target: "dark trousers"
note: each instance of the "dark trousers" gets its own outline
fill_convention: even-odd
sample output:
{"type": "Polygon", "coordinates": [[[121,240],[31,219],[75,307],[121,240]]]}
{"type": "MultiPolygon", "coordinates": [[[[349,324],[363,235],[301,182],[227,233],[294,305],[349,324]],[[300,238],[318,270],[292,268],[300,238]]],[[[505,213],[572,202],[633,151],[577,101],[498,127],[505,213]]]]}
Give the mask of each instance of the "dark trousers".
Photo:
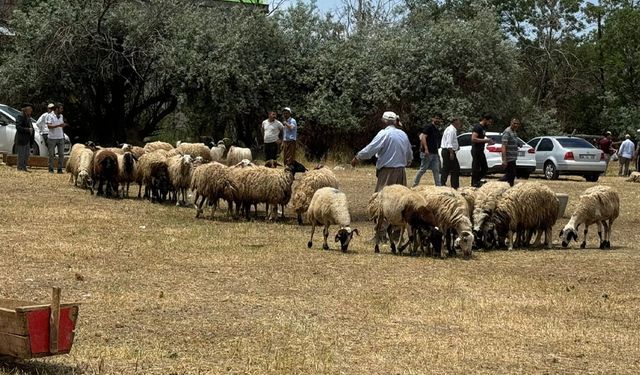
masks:
{"type": "Polygon", "coordinates": [[[481,180],[486,176],[488,169],[486,158],[485,154],[483,149],[481,153],[472,153],[473,160],[472,161],[472,171],[471,186],[475,187],[479,187],[481,180]]]}
{"type": "Polygon", "coordinates": [[[27,165],[30,152],[30,145],[28,144],[26,145],[16,145],[17,159],[17,170],[27,171],[27,165]]]}
{"type": "Polygon", "coordinates": [[[507,162],[507,166],[505,168],[505,172],[504,176],[499,180],[508,182],[513,187],[516,176],[516,162],[514,159],[513,161],[509,161],[507,162]]]}
{"type": "Polygon", "coordinates": [[[445,187],[449,174],[451,174],[451,187],[455,189],[459,189],[459,181],[460,167],[455,152],[452,160],[450,157],[450,149],[442,149],[441,152],[442,159],[441,180],[441,185],[445,187]]]}
{"type": "Polygon", "coordinates": [[[265,143],[264,145],[265,157],[265,161],[271,160],[275,160],[277,159],[278,151],[278,144],[277,142],[273,142],[271,143],[265,143]]]}
{"type": "Polygon", "coordinates": [[[376,170],[377,183],[375,192],[378,192],[386,186],[397,184],[407,186],[406,171],[404,167],[390,168],[384,167],[376,170]]]}
{"type": "Polygon", "coordinates": [[[49,158],[48,161],[49,171],[54,171],[54,155],[57,150],[57,154],[58,162],[57,169],[60,173],[62,171],[64,164],[64,139],[48,139],[48,154],[49,158]]]}

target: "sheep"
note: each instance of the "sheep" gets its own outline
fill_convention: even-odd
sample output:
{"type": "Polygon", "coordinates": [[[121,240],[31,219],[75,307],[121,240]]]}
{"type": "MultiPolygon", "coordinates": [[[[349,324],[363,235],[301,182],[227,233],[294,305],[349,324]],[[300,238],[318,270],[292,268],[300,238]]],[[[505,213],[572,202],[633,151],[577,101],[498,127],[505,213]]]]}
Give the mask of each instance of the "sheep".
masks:
{"type": "Polygon", "coordinates": [[[311,200],[315,192],[319,189],[325,187],[329,187],[338,188],[338,182],[334,172],[327,168],[322,168],[310,171],[305,173],[304,177],[297,183],[293,191],[292,206],[297,216],[297,221],[299,225],[302,225],[302,213],[307,211],[311,200]]]}
{"type": "Polygon", "coordinates": [[[464,187],[460,188],[457,190],[465,199],[469,208],[470,216],[469,214],[470,219],[473,219],[473,212],[475,208],[476,192],[477,188],[468,186],[470,187],[464,187]]]}
{"type": "MultiPolygon", "coordinates": [[[[228,202],[229,206],[229,213],[232,214],[232,206],[235,202],[236,210],[236,215],[240,216],[240,211],[247,213],[247,217],[252,203],[248,199],[247,196],[252,188],[252,185],[249,180],[250,176],[248,172],[248,168],[253,168],[257,166],[247,159],[243,159],[241,162],[229,168],[229,178],[233,187],[235,188],[233,192],[231,201],[228,202]]],[[[257,205],[257,201],[252,204],[257,205]]],[[[256,216],[257,214],[257,207],[256,208],[256,216]]]]}
{"type": "MultiPolygon", "coordinates": [[[[267,220],[274,220],[277,216],[277,205],[287,206],[291,197],[291,188],[293,181],[293,174],[290,168],[286,166],[284,170],[268,168],[263,166],[248,168],[244,173],[246,174],[241,193],[244,203],[245,214],[248,219],[249,213],[249,208],[251,204],[266,203],[267,220]],[[270,206],[273,208],[270,213],[270,206]]],[[[282,217],[284,217],[284,208],[282,212],[282,217]]]]}
{"type": "Polygon", "coordinates": [[[212,220],[216,209],[219,199],[224,199],[231,200],[234,188],[231,184],[229,177],[229,172],[230,168],[218,162],[213,162],[200,165],[193,172],[191,180],[191,188],[194,192],[195,196],[194,203],[194,207],[196,210],[196,218],[198,218],[203,211],[203,205],[207,200],[212,207],[211,212],[212,220]]]}
{"type": "Polygon", "coordinates": [[[212,146],[210,151],[210,155],[211,161],[222,162],[224,157],[224,154],[226,150],[226,147],[222,141],[219,141],[217,146],[212,146]]]}
{"type": "Polygon", "coordinates": [[[640,172],[632,172],[628,179],[627,178],[626,182],[640,182],[640,172]]]}
{"type": "Polygon", "coordinates": [[[155,141],[157,142],[152,142],[145,144],[144,149],[145,153],[148,153],[153,152],[158,150],[162,150],[169,151],[173,149],[172,145],[168,143],[159,141],[155,141]]]}
{"type": "Polygon", "coordinates": [[[227,155],[227,165],[231,166],[236,165],[244,159],[253,160],[251,150],[248,148],[242,148],[234,146],[231,146],[227,155]]]}
{"type": "Polygon", "coordinates": [[[312,247],[313,236],[317,225],[324,225],[323,234],[323,249],[328,251],[329,247],[327,241],[330,225],[337,225],[341,226],[335,236],[335,242],[340,242],[342,252],[347,252],[349,243],[352,239],[354,234],[359,235],[358,230],[350,227],[351,222],[346,195],[337,189],[332,187],[324,187],[315,191],[312,198],[307,211],[307,217],[312,226],[310,239],[307,244],[308,248],[312,247]]]}
{"type": "Polygon", "coordinates": [[[130,144],[124,143],[121,148],[126,152],[130,152],[135,156],[136,160],[140,158],[142,155],[146,153],[145,149],[141,147],[137,146],[134,146],[130,144]]]}
{"type": "Polygon", "coordinates": [[[129,197],[129,188],[131,183],[137,181],[137,159],[135,155],[130,151],[126,151],[123,155],[117,155],[119,172],[118,173],[118,181],[121,186],[122,190],[122,197],[129,197]]]}
{"type": "Polygon", "coordinates": [[[90,148],[86,148],[81,151],[78,157],[78,162],[77,169],[74,171],[77,172],[77,179],[81,179],[80,180],[82,188],[89,188],[92,195],[93,191],[92,185],[93,185],[92,177],[94,158],[94,153],[90,148]]]}
{"type": "Polygon", "coordinates": [[[177,155],[183,155],[187,154],[194,158],[198,157],[202,157],[203,162],[209,162],[212,160],[209,148],[203,143],[191,143],[181,142],[183,143],[178,143],[176,149],[170,150],[168,156],[171,157],[177,155]]]}
{"type": "MultiPolygon", "coordinates": [[[[377,203],[378,207],[369,211],[376,211],[375,242],[375,252],[379,254],[380,234],[386,230],[389,237],[391,249],[392,253],[396,253],[396,246],[392,236],[393,229],[400,228],[403,232],[406,226],[408,230],[409,239],[407,243],[399,248],[400,253],[408,244],[412,243],[412,255],[416,252],[418,242],[423,233],[430,233],[436,226],[436,219],[433,213],[427,209],[425,199],[418,193],[402,185],[391,185],[383,188],[370,202],[377,203]]],[[[439,250],[439,243],[434,245],[439,250]]]]}
{"type": "Polygon", "coordinates": [[[478,188],[475,192],[474,208],[472,218],[474,233],[477,247],[482,247],[489,249],[493,247],[497,240],[494,235],[495,233],[486,226],[485,222],[489,216],[493,213],[504,192],[508,190],[511,186],[506,182],[491,181],[478,188]]]}
{"type": "Polygon", "coordinates": [[[178,155],[167,158],[167,161],[169,176],[171,183],[176,195],[176,207],[182,204],[186,204],[187,198],[187,189],[189,189],[191,183],[192,167],[192,157],[189,153],[184,155],[178,155]],[[182,197],[182,200],[179,199],[181,193],[182,197]]]}
{"type": "Polygon", "coordinates": [[[145,190],[144,197],[149,198],[152,202],[157,201],[161,202],[165,200],[170,188],[170,183],[168,170],[168,166],[166,162],[166,157],[167,151],[160,150],[146,153],[139,159],[138,164],[137,182],[139,185],[138,199],[141,195],[142,184],[145,184],[145,190]]]}
{"type": "Polygon", "coordinates": [[[93,170],[92,174],[94,178],[94,188],[96,183],[98,184],[97,195],[104,195],[108,197],[114,192],[117,196],[118,187],[117,189],[118,165],[117,155],[112,151],[105,149],[101,149],[96,152],[93,164],[93,170]],[[106,192],[103,192],[103,184],[106,183],[106,192]]]}
{"type": "Polygon", "coordinates": [[[77,167],[78,158],[80,151],[86,148],[85,144],[77,143],[71,147],[68,161],[65,167],[65,171],[70,174],[69,182],[73,182],[75,177],[73,173],[75,168],[77,167]]]}
{"type": "Polygon", "coordinates": [[[617,192],[610,187],[598,185],[588,189],[581,195],[577,206],[567,225],[561,230],[560,235],[562,239],[562,245],[565,249],[572,240],[578,240],[578,230],[580,225],[584,224],[584,239],[580,246],[581,248],[585,248],[587,239],[588,227],[595,223],[598,227],[598,233],[600,240],[599,249],[609,249],[612,225],[619,214],[619,197],[617,192]],[[602,231],[603,226],[605,232],[603,238],[602,231]]]}
{"type": "Polygon", "coordinates": [[[526,231],[530,233],[537,231],[538,235],[535,244],[539,244],[542,233],[546,234],[544,246],[551,249],[552,242],[551,235],[553,226],[557,218],[559,209],[559,202],[554,192],[548,187],[539,183],[531,182],[518,184],[504,192],[493,213],[487,221],[489,229],[494,230],[500,236],[507,239],[509,243],[508,249],[513,250],[515,242],[514,235],[526,231]]]}
{"type": "MultiPolygon", "coordinates": [[[[468,204],[465,198],[459,193],[452,188],[444,187],[421,186],[411,189],[422,195],[425,200],[427,209],[434,214],[437,226],[446,236],[446,241],[449,252],[453,253],[450,241],[454,231],[457,236],[454,242],[454,248],[461,248],[464,258],[470,258],[472,254],[472,248],[474,240],[468,204]]],[[[443,259],[445,255],[442,250],[440,255],[443,259]]]]}

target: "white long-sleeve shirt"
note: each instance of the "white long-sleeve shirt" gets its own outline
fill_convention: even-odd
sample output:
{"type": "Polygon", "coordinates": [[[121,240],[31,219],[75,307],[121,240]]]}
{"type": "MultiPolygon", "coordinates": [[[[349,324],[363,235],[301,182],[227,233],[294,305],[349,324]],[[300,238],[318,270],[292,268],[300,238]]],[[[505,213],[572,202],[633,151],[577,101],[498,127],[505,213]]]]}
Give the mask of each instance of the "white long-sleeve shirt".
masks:
{"type": "Polygon", "coordinates": [[[618,154],[622,157],[629,159],[632,158],[634,151],[634,142],[629,139],[625,139],[627,140],[623,141],[619,148],[618,154]]]}
{"type": "Polygon", "coordinates": [[[378,157],[376,165],[376,169],[387,168],[391,168],[406,167],[413,159],[413,154],[409,140],[405,132],[396,128],[395,126],[390,125],[379,131],[372,141],[355,156],[359,160],[366,160],[371,158],[377,154],[378,157]]]}
{"type": "Polygon", "coordinates": [[[453,125],[449,125],[445,130],[442,137],[441,142],[441,148],[446,149],[450,148],[455,151],[459,151],[459,145],[457,137],[457,129],[453,125]]]}

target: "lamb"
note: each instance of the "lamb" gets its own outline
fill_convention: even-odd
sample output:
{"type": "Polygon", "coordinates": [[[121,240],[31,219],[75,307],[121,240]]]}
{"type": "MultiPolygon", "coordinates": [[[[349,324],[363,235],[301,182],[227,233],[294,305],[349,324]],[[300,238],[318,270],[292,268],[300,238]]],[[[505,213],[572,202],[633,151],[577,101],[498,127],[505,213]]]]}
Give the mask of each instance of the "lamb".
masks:
{"type": "Polygon", "coordinates": [[[292,200],[292,206],[297,215],[297,221],[299,225],[302,225],[302,213],[307,211],[312,198],[315,192],[320,188],[329,187],[338,188],[338,182],[334,173],[329,169],[324,167],[319,169],[313,170],[305,173],[304,177],[298,182],[294,189],[292,200]]]}
{"type": "Polygon", "coordinates": [[[217,146],[212,146],[210,151],[210,155],[211,161],[220,162],[224,161],[223,160],[225,150],[226,152],[226,147],[222,141],[219,141],[217,146]]]}
{"type": "Polygon", "coordinates": [[[118,181],[122,188],[122,197],[129,197],[129,190],[130,184],[137,180],[137,159],[133,153],[127,150],[123,155],[117,155],[119,172],[118,173],[118,181]]]}
{"type": "Polygon", "coordinates": [[[632,172],[628,179],[627,178],[626,182],[640,182],[640,172],[632,172]]]}
{"type": "MultiPolygon", "coordinates": [[[[389,238],[392,253],[396,253],[396,246],[392,234],[393,228],[399,228],[403,231],[408,226],[409,241],[405,245],[399,246],[400,253],[410,243],[413,245],[412,250],[412,255],[416,252],[418,244],[424,234],[429,233],[436,227],[436,219],[433,213],[427,209],[425,199],[418,193],[402,185],[391,185],[383,188],[370,202],[379,204],[377,208],[369,210],[377,213],[375,230],[376,234],[375,239],[375,252],[379,254],[379,246],[381,239],[380,234],[386,230],[389,238]]],[[[438,251],[440,245],[435,243],[438,251]]]]}
{"type": "Polygon", "coordinates": [[[176,195],[176,205],[186,204],[187,198],[187,190],[191,186],[192,164],[192,158],[190,154],[185,154],[183,155],[178,155],[167,158],[167,161],[169,176],[171,183],[176,195]],[[179,199],[182,194],[182,200],[179,199]]]}
{"type": "Polygon", "coordinates": [[[337,225],[341,226],[335,236],[335,242],[340,242],[342,252],[347,252],[349,244],[352,239],[354,234],[359,235],[359,230],[350,228],[350,217],[346,195],[337,189],[332,187],[324,187],[315,191],[312,198],[307,211],[307,217],[312,226],[310,239],[307,244],[308,248],[312,247],[312,241],[316,226],[320,225],[324,225],[323,234],[323,249],[328,250],[327,238],[328,238],[330,225],[337,225]]]}
{"type": "Polygon", "coordinates": [[[472,218],[474,233],[478,247],[483,247],[488,249],[493,247],[497,241],[494,231],[491,230],[484,224],[488,217],[492,215],[504,192],[508,190],[511,186],[506,182],[491,181],[478,188],[475,192],[475,197],[473,214],[472,218]]]}
{"type": "Polygon", "coordinates": [[[117,196],[118,186],[117,182],[118,172],[118,165],[117,154],[107,149],[101,149],[96,152],[93,166],[94,188],[96,183],[98,184],[97,195],[104,195],[108,197],[115,193],[117,196]],[[103,191],[103,186],[106,182],[106,192],[103,191]]]}
{"type": "Polygon", "coordinates": [[[240,163],[244,159],[253,160],[251,150],[248,148],[242,148],[234,146],[231,146],[227,155],[227,165],[231,166],[240,163]]]}
{"type": "Polygon", "coordinates": [[[168,143],[159,141],[155,141],[157,142],[152,142],[145,144],[144,149],[145,153],[148,153],[153,152],[158,150],[162,150],[169,151],[173,149],[172,145],[168,143]]]}
{"type": "Polygon", "coordinates": [[[139,186],[138,198],[140,198],[142,186],[143,183],[145,187],[144,197],[149,198],[152,202],[157,201],[161,202],[165,200],[170,188],[170,184],[166,154],[167,152],[163,150],[157,150],[159,151],[145,153],[138,161],[138,167],[137,182],[139,186]]]}
{"type": "Polygon", "coordinates": [[[194,192],[195,196],[194,203],[194,207],[196,210],[196,218],[198,218],[203,211],[203,205],[207,200],[212,207],[211,212],[212,220],[214,215],[219,199],[224,199],[231,200],[234,188],[229,177],[229,172],[230,168],[218,162],[213,162],[198,166],[193,172],[191,180],[191,188],[194,192]]]}
{"type": "MultiPolygon", "coordinates": [[[[451,231],[455,231],[457,236],[454,242],[454,248],[461,248],[464,258],[470,258],[472,254],[472,248],[474,240],[467,202],[461,194],[452,189],[444,187],[434,187],[422,186],[413,189],[424,198],[427,210],[435,216],[435,225],[446,235],[448,251],[453,251],[450,245],[450,239],[451,231]]],[[[440,257],[445,258],[445,251],[440,251],[440,257]]]]}
{"type": "Polygon", "coordinates": [[[171,157],[177,155],[183,155],[188,154],[193,159],[197,157],[202,157],[203,162],[209,162],[212,160],[209,148],[203,143],[191,143],[181,142],[183,143],[178,143],[177,147],[169,152],[168,156],[171,157]]]}
{"type": "Polygon", "coordinates": [[[562,239],[562,246],[566,248],[572,240],[578,240],[578,230],[580,225],[584,224],[584,239],[580,246],[581,248],[585,248],[587,239],[588,227],[595,223],[598,227],[598,233],[600,240],[600,249],[609,249],[612,225],[619,214],[619,196],[617,192],[610,187],[598,185],[586,190],[580,197],[578,205],[566,226],[561,230],[560,235],[562,239]],[[602,231],[603,226],[605,231],[603,238],[602,231]]]}
{"type": "Polygon", "coordinates": [[[514,235],[526,231],[530,233],[539,232],[535,244],[539,244],[543,231],[545,235],[545,248],[551,248],[552,242],[551,236],[552,228],[557,218],[559,209],[559,202],[554,192],[548,186],[533,182],[519,183],[512,188],[504,192],[492,215],[487,221],[489,229],[494,229],[499,236],[506,237],[509,243],[509,250],[513,250],[515,242],[514,235]]]}

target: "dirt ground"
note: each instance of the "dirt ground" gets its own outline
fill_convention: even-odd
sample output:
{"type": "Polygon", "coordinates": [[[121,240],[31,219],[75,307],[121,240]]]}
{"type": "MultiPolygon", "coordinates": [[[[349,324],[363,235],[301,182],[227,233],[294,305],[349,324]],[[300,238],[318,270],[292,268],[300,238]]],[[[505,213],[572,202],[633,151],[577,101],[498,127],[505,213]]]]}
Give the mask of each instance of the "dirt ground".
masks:
{"type": "MultiPolygon", "coordinates": [[[[110,200],[96,197],[69,184],[67,175],[51,175],[40,169],[26,175],[0,165],[0,297],[47,303],[52,285],[63,287],[63,301],[82,302],[72,354],[30,361],[0,362],[0,374],[112,374],[303,373],[378,374],[583,373],[640,374],[640,241],[639,186],[613,176],[603,177],[599,183],[615,187],[621,196],[621,215],[613,227],[611,251],[598,250],[597,233],[592,229],[587,249],[561,249],[556,238],[555,249],[476,252],[471,260],[392,256],[386,246],[379,255],[366,240],[372,237],[373,224],[366,221],[365,206],[376,182],[373,168],[337,171],[342,190],[348,195],[354,224],[361,232],[344,255],[332,242],[330,251],[321,250],[321,236],[316,235],[313,250],[306,249],[310,226],[297,227],[291,211],[286,222],[274,223],[230,221],[219,211],[216,220],[195,219],[195,210],[131,199],[110,200]]],[[[551,182],[533,178],[570,197],[566,215],[555,224],[554,234],[567,222],[581,192],[595,184],[573,177],[551,182]]],[[[421,183],[433,184],[428,172],[421,183]]]]}

